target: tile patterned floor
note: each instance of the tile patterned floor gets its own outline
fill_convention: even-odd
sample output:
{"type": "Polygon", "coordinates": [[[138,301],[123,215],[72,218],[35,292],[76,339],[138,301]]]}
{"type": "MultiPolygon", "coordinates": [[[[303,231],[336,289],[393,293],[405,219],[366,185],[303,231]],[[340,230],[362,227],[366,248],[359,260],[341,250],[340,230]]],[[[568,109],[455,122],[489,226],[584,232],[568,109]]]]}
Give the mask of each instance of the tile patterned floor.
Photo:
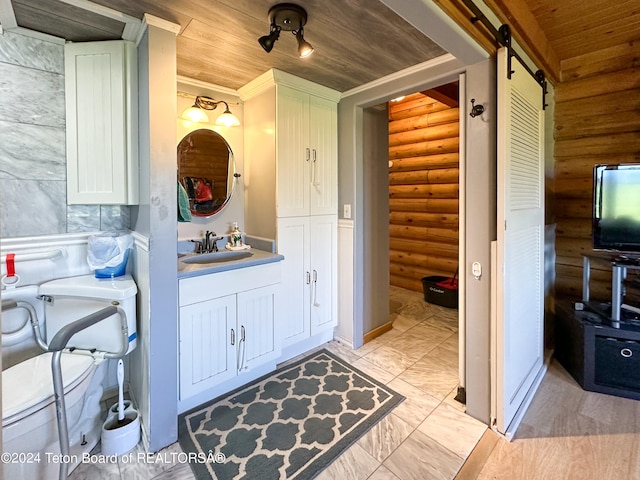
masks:
{"type": "MultiPolygon", "coordinates": [[[[466,415],[463,406],[454,399],[458,382],[458,368],[457,311],[427,304],[420,293],[391,287],[390,302],[394,310],[391,314],[393,329],[356,350],[334,341],[323,346],[351,363],[358,368],[405,396],[406,400],[376,425],[317,476],[317,480],[408,480],[453,479],[486,429],[485,425],[466,415]]],[[[116,464],[81,464],[69,478],[73,480],[91,479],[190,480],[194,478],[188,464],[120,462],[116,464]]],[[[167,459],[181,451],[177,442],[161,452],[167,459]]],[[[136,458],[142,451],[138,446],[132,455],[136,458]]]]}

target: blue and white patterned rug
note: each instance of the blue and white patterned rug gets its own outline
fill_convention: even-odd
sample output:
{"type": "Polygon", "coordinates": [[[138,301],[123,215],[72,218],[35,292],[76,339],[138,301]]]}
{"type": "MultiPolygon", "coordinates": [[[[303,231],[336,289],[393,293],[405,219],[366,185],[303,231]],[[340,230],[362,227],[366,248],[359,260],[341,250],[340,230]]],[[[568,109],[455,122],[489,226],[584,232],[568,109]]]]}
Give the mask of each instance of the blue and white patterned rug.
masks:
{"type": "Polygon", "coordinates": [[[199,460],[189,463],[198,480],[213,479],[220,480],[243,479],[248,480],[311,479],[403,400],[402,396],[325,350],[320,350],[299,361],[281,368],[272,373],[215,400],[181,415],[179,421],[179,440],[183,450],[199,460]]]}

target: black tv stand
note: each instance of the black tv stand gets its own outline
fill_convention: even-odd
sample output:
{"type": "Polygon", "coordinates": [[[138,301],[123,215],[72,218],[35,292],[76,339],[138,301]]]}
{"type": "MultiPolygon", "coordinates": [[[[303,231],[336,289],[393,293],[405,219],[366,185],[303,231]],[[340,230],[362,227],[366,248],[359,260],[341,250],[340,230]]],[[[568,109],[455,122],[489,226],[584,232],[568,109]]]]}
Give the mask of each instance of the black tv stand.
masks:
{"type": "Polygon", "coordinates": [[[594,253],[583,255],[582,303],[590,305],[590,271],[592,261],[598,260],[602,262],[609,263],[612,271],[611,294],[611,304],[610,317],[612,321],[612,326],[616,327],[616,322],[621,321],[621,307],[623,306],[624,288],[623,283],[627,276],[628,270],[640,270],[640,257],[618,253],[594,253]]]}
{"type": "Polygon", "coordinates": [[[640,400],[640,315],[634,317],[624,312],[622,320],[615,322],[607,315],[607,304],[600,304],[598,312],[588,309],[576,310],[576,305],[581,309],[581,302],[563,301],[557,302],[555,318],[556,344],[555,356],[564,367],[585,390],[592,391],[640,400]]]}

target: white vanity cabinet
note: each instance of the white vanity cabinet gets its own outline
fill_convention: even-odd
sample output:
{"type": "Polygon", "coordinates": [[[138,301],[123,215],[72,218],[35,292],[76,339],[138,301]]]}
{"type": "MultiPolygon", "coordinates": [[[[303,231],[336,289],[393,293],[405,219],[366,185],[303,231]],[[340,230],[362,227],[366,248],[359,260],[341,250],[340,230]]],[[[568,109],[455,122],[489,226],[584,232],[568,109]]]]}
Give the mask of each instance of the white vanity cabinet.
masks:
{"type": "Polygon", "coordinates": [[[279,314],[285,324],[283,346],[290,346],[326,331],[332,333],[332,329],[337,323],[336,273],[337,255],[336,247],[337,229],[337,221],[333,215],[292,217],[278,219],[279,251],[285,258],[282,263],[283,275],[283,291],[287,292],[286,302],[282,302],[279,314]]]}
{"type": "Polygon", "coordinates": [[[275,318],[281,275],[280,262],[276,262],[179,280],[179,400],[182,411],[239,386],[275,368],[275,360],[280,356],[281,344],[281,330],[276,325],[275,318]]]}
{"type": "Polygon", "coordinates": [[[138,171],[137,59],[135,43],[124,41],[65,43],[65,98],[66,106],[67,202],[71,204],[103,204],[130,205],[138,203],[139,190],[138,171]]]}

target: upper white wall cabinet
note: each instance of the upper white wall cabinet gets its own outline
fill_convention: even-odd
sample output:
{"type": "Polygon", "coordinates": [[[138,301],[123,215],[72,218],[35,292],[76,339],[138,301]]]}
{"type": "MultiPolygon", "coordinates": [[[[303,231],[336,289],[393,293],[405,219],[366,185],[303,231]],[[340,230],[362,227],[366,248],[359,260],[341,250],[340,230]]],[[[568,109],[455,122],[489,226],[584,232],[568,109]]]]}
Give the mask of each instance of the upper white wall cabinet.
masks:
{"type": "MultiPolygon", "coordinates": [[[[337,104],[340,97],[339,92],[273,69],[238,90],[244,103],[245,121],[245,170],[248,174],[246,201],[246,221],[257,227],[265,223],[265,201],[272,197],[276,210],[271,213],[276,217],[337,214],[337,104]],[[260,206],[260,216],[252,221],[252,208],[260,206]]],[[[272,230],[275,218],[270,218],[269,223],[272,230]]],[[[274,233],[265,228],[262,234],[274,233]]]]}
{"type": "Polygon", "coordinates": [[[67,140],[67,204],[108,204],[129,205],[138,203],[138,170],[137,65],[135,44],[127,41],[107,41],[103,42],[69,43],[65,45],[66,136],[67,140]]]}
{"type": "Polygon", "coordinates": [[[279,217],[328,214],[336,213],[337,209],[337,106],[335,102],[284,86],[277,86],[277,97],[276,130],[277,134],[277,211],[279,217]]]}

